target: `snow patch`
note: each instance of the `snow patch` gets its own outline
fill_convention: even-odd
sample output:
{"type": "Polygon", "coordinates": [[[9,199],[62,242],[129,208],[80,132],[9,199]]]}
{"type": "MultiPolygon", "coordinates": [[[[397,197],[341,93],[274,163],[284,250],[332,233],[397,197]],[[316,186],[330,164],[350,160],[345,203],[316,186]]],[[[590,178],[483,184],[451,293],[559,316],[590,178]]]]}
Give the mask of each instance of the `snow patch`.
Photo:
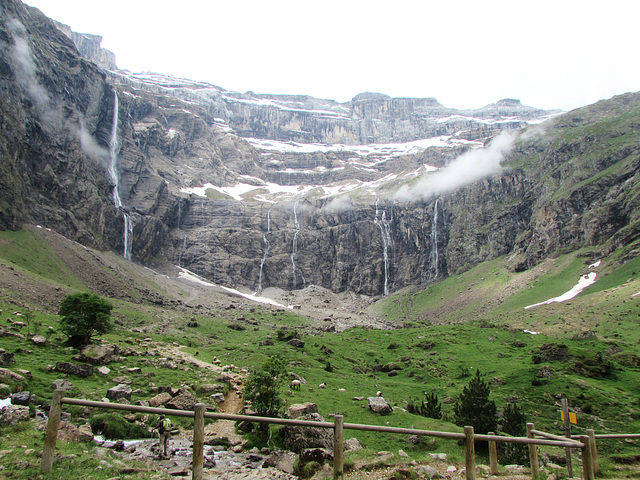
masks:
{"type": "Polygon", "coordinates": [[[292,306],[286,306],[266,297],[261,297],[254,294],[247,294],[231,288],[215,284],[206,280],[194,273],[182,267],[177,267],[180,271],[177,277],[206,287],[213,288],[218,288],[231,295],[238,296],[260,303],[266,304],[282,308],[287,308],[292,309],[292,306]]]}
{"type": "Polygon", "coordinates": [[[527,309],[542,305],[563,302],[571,299],[575,297],[583,291],[586,287],[595,283],[597,274],[594,272],[590,272],[589,274],[581,276],[578,282],[572,289],[560,296],[549,299],[549,300],[525,307],[527,309]]]}

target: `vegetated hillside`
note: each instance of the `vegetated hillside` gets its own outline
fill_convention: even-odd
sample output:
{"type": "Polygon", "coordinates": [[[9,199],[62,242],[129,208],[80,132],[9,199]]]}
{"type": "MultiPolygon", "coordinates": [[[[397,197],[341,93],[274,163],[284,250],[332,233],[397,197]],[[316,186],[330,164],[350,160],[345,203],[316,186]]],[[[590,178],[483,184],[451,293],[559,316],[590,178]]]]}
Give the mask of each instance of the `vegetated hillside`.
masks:
{"type": "MultiPolygon", "coordinates": [[[[141,374],[132,375],[133,400],[147,400],[153,396],[147,375],[153,373],[155,385],[183,386],[203,400],[197,385],[215,383],[215,373],[198,367],[194,361],[212,362],[214,357],[238,367],[255,368],[277,353],[286,356],[290,370],[307,381],[300,391],[285,393],[287,403],[315,402],[324,416],[341,412],[349,423],[378,424],[453,431],[453,404],[477,368],[488,381],[500,412],[508,402],[517,402],[537,427],[559,434],[559,399],[565,395],[579,419],[575,432],[593,428],[599,433],[638,431],[639,362],[638,301],[640,263],[635,260],[619,265],[606,257],[595,267],[589,252],[552,258],[532,271],[512,273],[503,257],[419,291],[399,293],[370,306],[367,318],[375,319],[377,310],[394,329],[355,327],[336,333],[337,319],[350,301],[327,293],[322,319],[305,317],[290,310],[250,303],[245,299],[214,295],[194,284],[180,283],[175,272],[166,277],[112,255],[86,249],[42,228],[2,234],[0,308],[5,312],[36,312],[31,328],[46,334],[48,325],[54,328],[45,347],[35,346],[25,338],[3,335],[3,348],[16,354],[13,368],[30,370],[34,380],[8,381],[11,390],[26,389],[36,394],[37,403],[46,403],[51,395],[51,382],[61,375],[45,366],[68,360],[76,353],[65,348],[64,337],[57,330],[56,303],[68,292],[91,289],[111,298],[117,330],[96,340],[130,347],[146,356],[131,356],[110,365],[112,372],[102,378],[68,376],[75,386],[72,396],[100,400],[111,382],[125,368],[141,367],[141,374]],[[422,399],[425,392],[435,392],[442,402],[445,424],[404,412],[406,401],[422,399]],[[597,282],[571,301],[523,309],[568,291],[589,270],[598,272],[597,282]],[[383,418],[368,411],[365,398],[380,390],[395,410],[383,418]],[[290,345],[285,340],[295,336],[305,342],[301,349],[290,345]],[[173,371],[161,358],[171,356],[180,368],[173,371]],[[329,388],[316,388],[323,381],[329,388]],[[69,263],[74,255],[79,265],[69,263]]],[[[357,458],[383,450],[405,449],[416,460],[425,459],[429,451],[446,451],[454,458],[461,458],[456,443],[440,440],[423,447],[408,448],[405,438],[354,432],[367,448],[357,458]]],[[[602,456],[623,455],[636,447],[613,439],[598,445],[602,456]]],[[[84,423],[88,412],[71,409],[75,422],[84,423]]],[[[561,457],[562,451],[552,449],[546,452],[561,457]]],[[[366,314],[352,313],[353,322],[366,314]]],[[[2,331],[18,333],[7,324],[2,331]]]]}

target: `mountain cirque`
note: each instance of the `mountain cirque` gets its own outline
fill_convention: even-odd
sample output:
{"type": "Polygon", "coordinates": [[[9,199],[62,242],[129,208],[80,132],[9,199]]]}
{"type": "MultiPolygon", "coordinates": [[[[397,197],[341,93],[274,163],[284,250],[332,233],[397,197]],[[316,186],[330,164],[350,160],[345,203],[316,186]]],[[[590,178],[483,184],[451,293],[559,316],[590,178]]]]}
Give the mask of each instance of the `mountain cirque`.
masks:
{"type": "Polygon", "coordinates": [[[477,110],[448,109],[433,99],[391,98],[383,94],[363,93],[344,103],[302,96],[243,94],[208,84],[154,74],[114,70],[109,56],[99,50],[99,36],[82,36],[81,51],[112,70],[103,70],[80,56],[71,40],[37,10],[11,0],[3,3],[0,58],[0,227],[17,228],[24,223],[41,224],[88,246],[114,250],[148,266],[177,265],[218,284],[255,291],[273,287],[289,290],[315,285],[337,292],[348,291],[372,296],[387,294],[407,285],[427,284],[500,255],[509,255],[514,271],[529,268],[555,252],[589,246],[609,250],[636,242],[635,207],[638,95],[631,94],[566,114],[525,107],[518,100],[506,99],[477,110]],[[492,166],[467,179],[450,167],[462,157],[474,167],[486,160],[467,152],[492,152],[484,144],[501,132],[520,132],[490,159],[492,166]],[[446,171],[457,175],[455,183],[445,185],[446,171]]]}

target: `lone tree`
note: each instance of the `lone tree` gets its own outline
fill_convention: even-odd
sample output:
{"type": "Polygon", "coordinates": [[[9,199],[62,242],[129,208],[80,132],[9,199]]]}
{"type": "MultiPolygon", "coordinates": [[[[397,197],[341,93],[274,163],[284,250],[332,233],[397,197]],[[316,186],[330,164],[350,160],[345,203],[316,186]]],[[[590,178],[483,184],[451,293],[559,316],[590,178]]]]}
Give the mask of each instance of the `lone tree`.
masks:
{"type": "MultiPolygon", "coordinates": [[[[284,358],[280,356],[273,356],[264,363],[261,368],[251,373],[248,378],[245,387],[243,395],[244,399],[250,402],[253,410],[260,416],[271,417],[278,417],[285,403],[279,393],[283,383],[283,378],[286,372],[286,366],[284,358]]],[[[268,430],[268,424],[261,424],[261,429],[264,433],[268,430]]]]}
{"type": "MultiPolygon", "coordinates": [[[[508,403],[503,411],[503,415],[500,421],[501,431],[511,436],[520,437],[526,436],[526,415],[516,403],[508,403]]],[[[501,442],[497,445],[500,452],[500,457],[503,459],[504,463],[526,465],[529,463],[529,458],[527,446],[510,443],[501,442]]]]}
{"type": "Polygon", "coordinates": [[[497,409],[494,401],[489,400],[490,389],[488,385],[481,377],[480,371],[476,369],[476,375],[463,390],[459,402],[454,405],[454,422],[459,426],[473,426],[475,433],[481,433],[485,434],[491,431],[495,432],[497,428],[497,409]]]}
{"type": "Polygon", "coordinates": [[[407,409],[410,413],[436,419],[442,419],[441,404],[436,394],[432,392],[430,393],[425,393],[425,399],[419,405],[416,401],[410,400],[407,404],[407,409]]]}
{"type": "Polygon", "coordinates": [[[60,321],[61,329],[68,337],[68,343],[75,346],[85,345],[90,343],[93,335],[98,334],[107,333],[112,330],[111,313],[113,306],[108,302],[99,296],[91,293],[75,293],[64,298],[60,304],[58,315],[62,317],[60,321]]]}

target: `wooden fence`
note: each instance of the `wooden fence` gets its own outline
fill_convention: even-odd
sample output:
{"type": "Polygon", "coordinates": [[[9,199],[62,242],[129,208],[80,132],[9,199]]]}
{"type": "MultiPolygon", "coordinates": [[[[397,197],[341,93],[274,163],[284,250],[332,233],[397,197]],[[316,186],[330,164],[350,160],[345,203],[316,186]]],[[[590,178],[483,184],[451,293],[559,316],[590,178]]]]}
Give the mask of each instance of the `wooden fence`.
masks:
{"type": "Polygon", "coordinates": [[[334,429],[334,480],[342,480],[344,476],[344,429],[435,437],[463,441],[465,446],[466,480],[476,480],[475,441],[489,441],[491,474],[498,474],[498,468],[496,443],[502,442],[528,445],[531,464],[531,475],[534,480],[539,476],[539,465],[537,445],[555,446],[570,449],[580,449],[583,468],[582,479],[587,480],[594,480],[599,468],[595,438],[640,438],[640,434],[622,435],[594,435],[593,430],[588,430],[589,435],[574,436],[577,440],[558,436],[536,430],[533,424],[527,424],[527,437],[508,437],[491,434],[475,434],[472,426],[464,427],[464,433],[460,433],[345,423],[342,415],[334,415],[334,422],[321,422],[279,418],[205,412],[205,405],[200,403],[191,411],[149,407],[65,398],[62,391],[54,391],[45,434],[45,441],[42,454],[41,467],[43,471],[50,473],[53,463],[61,412],[63,404],[146,413],[194,418],[192,473],[192,480],[202,480],[204,459],[204,418],[219,419],[334,429]]]}

